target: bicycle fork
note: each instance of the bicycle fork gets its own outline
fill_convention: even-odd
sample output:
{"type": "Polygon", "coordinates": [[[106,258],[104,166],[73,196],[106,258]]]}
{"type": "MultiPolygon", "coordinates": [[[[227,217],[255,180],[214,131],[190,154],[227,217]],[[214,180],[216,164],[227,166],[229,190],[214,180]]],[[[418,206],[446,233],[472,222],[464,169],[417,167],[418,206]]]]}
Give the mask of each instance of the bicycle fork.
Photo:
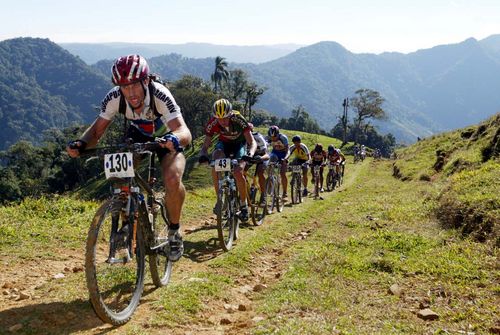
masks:
{"type": "Polygon", "coordinates": [[[138,214],[137,202],[132,200],[132,193],[137,192],[136,188],[132,187],[130,191],[127,187],[122,187],[119,189],[115,189],[115,195],[116,193],[121,200],[116,202],[114,208],[112,208],[112,219],[111,230],[109,240],[110,242],[108,259],[105,261],[110,264],[124,264],[131,261],[136,249],[137,234],[138,214]],[[116,257],[116,252],[124,249],[124,257],[116,257]],[[123,200],[125,196],[127,200],[125,208],[122,208],[123,200]],[[121,216],[122,226],[120,230],[118,227],[121,216]]]}

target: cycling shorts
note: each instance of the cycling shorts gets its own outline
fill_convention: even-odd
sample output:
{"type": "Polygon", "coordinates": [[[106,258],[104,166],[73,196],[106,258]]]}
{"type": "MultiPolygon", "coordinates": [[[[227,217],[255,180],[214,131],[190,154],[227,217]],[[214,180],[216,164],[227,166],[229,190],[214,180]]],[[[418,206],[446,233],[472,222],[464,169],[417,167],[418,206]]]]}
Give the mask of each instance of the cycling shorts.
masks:
{"type": "Polygon", "coordinates": [[[235,142],[226,142],[220,141],[215,145],[215,150],[222,150],[224,153],[225,157],[229,158],[231,157],[235,159],[241,159],[246,153],[246,143],[245,141],[239,142],[233,143],[235,142]]]}
{"type": "Polygon", "coordinates": [[[271,154],[270,155],[271,159],[274,155],[275,156],[280,160],[282,160],[286,157],[287,151],[280,151],[272,150],[271,154]]]}

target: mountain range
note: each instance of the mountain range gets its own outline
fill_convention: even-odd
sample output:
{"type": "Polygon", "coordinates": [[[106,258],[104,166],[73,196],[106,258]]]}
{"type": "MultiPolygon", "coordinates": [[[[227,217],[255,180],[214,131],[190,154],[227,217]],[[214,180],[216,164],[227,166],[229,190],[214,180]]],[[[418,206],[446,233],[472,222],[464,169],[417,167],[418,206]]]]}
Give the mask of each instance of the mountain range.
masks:
{"type": "MultiPolygon", "coordinates": [[[[258,64],[229,62],[229,69],[240,68],[248,72],[250,79],[268,88],[256,106],[279,116],[289,117],[291,110],[300,104],[327,130],[334,126],[342,109],[341,103],[345,97],[352,97],[358,88],[369,88],[379,91],[386,100],[383,107],[389,115],[388,120],[377,124],[383,132],[391,132],[401,142],[411,142],[439,131],[461,127],[478,122],[500,110],[500,96],[497,92],[500,85],[500,35],[494,35],[479,41],[471,38],[457,44],[443,45],[411,53],[354,54],[336,42],[322,42],[298,49],[278,58],[258,64]]],[[[91,66],[58,45],[46,39],[20,38],[0,42],[0,119],[5,129],[0,135],[0,150],[22,138],[38,138],[44,129],[91,121],[96,115],[94,108],[110,87],[109,71],[112,60],[105,57],[91,66]]],[[[151,69],[170,81],[178,80],[182,75],[190,74],[209,79],[214,67],[214,57],[189,58],[179,54],[169,54],[148,58],[151,69]]]]}
{"type": "Polygon", "coordinates": [[[206,43],[163,44],[160,43],[60,43],[59,45],[79,57],[88,64],[93,64],[103,59],[115,59],[123,55],[137,53],[149,58],[174,53],[182,55],[189,58],[205,58],[210,57],[214,58],[219,55],[223,55],[229,62],[244,63],[260,63],[272,60],[286,55],[301,47],[301,45],[293,44],[262,45],[256,46],[244,46],[218,45],[206,43]]]}

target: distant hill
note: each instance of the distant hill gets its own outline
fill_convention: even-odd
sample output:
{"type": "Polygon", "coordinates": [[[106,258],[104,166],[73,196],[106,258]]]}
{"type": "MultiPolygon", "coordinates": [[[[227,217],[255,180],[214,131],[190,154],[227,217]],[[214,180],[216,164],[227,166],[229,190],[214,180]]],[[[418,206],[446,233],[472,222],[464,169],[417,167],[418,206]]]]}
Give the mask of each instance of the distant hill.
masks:
{"type": "Polygon", "coordinates": [[[497,90],[500,85],[500,57],[494,55],[493,43],[487,46],[473,39],[469,39],[461,43],[441,46],[408,54],[386,53],[380,55],[368,54],[353,54],[335,42],[323,42],[300,49],[280,59],[254,66],[243,66],[250,71],[252,79],[269,88],[258,105],[282,116],[287,115],[294,106],[301,104],[326,128],[330,127],[336,122],[335,116],[340,114],[343,98],[352,96],[357,88],[370,88],[379,91],[387,101],[384,107],[389,113],[389,123],[381,124],[384,130],[393,132],[398,139],[416,140],[416,136],[425,137],[434,132],[461,127],[478,122],[500,110],[500,95],[497,90]]]}
{"type": "Polygon", "coordinates": [[[130,43],[60,43],[61,46],[73,54],[78,56],[88,64],[93,64],[104,59],[115,59],[120,56],[134,53],[138,53],[148,58],[174,53],[183,55],[184,57],[195,58],[204,58],[222,55],[230,62],[247,63],[260,63],[272,60],[286,55],[302,46],[301,45],[291,44],[248,46],[218,45],[206,43],[164,44],[130,43]]]}
{"type": "Polygon", "coordinates": [[[0,135],[0,149],[4,149],[21,139],[35,140],[40,138],[43,130],[53,127],[64,127],[74,123],[88,123],[96,116],[93,106],[99,104],[105,91],[110,87],[109,80],[62,48],[46,39],[19,38],[0,42],[0,109],[0,121],[2,128],[0,135]]]}

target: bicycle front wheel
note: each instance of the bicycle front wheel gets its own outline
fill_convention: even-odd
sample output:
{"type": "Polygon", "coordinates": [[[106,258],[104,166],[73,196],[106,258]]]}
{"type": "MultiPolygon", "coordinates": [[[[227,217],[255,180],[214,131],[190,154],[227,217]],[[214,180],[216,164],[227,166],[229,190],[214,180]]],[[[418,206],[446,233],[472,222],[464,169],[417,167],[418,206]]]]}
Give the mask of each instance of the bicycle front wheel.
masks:
{"type": "Polygon", "coordinates": [[[144,270],[145,264],[144,247],[140,229],[135,229],[135,234],[131,221],[122,210],[125,204],[123,200],[111,199],[103,204],[96,213],[89,230],[87,239],[85,268],[87,285],[92,305],[97,315],[104,321],[116,325],[121,325],[128,321],[138,305],[144,288],[144,270]],[[121,229],[126,226],[132,229],[121,229]]]}
{"type": "Polygon", "coordinates": [[[301,202],[301,196],[300,183],[300,179],[298,175],[297,174],[293,174],[291,184],[291,194],[292,204],[297,204],[301,202]]]}
{"type": "Polygon", "coordinates": [[[279,177],[274,176],[272,181],[274,186],[273,185],[272,191],[273,189],[272,200],[272,209],[276,208],[277,212],[282,212],[284,205],[283,196],[282,198],[281,191],[281,184],[279,180],[279,177]]]}
{"type": "Polygon", "coordinates": [[[155,212],[154,215],[153,224],[151,228],[153,237],[149,244],[150,249],[153,248],[150,252],[149,257],[149,266],[152,279],[155,286],[160,287],[167,285],[170,279],[172,270],[173,262],[169,260],[168,253],[168,223],[166,220],[165,208],[163,206],[163,200],[156,200],[156,204],[153,204],[155,212]]]}
{"type": "Polygon", "coordinates": [[[224,188],[219,190],[217,203],[216,207],[217,215],[217,224],[218,236],[221,246],[225,251],[229,251],[233,244],[236,215],[236,209],[233,204],[228,189],[224,188]]]}
{"type": "Polygon", "coordinates": [[[330,171],[327,175],[326,185],[327,187],[327,191],[333,191],[335,187],[333,173],[330,171]]]}
{"type": "Polygon", "coordinates": [[[267,204],[269,201],[268,197],[256,188],[257,191],[252,196],[250,204],[251,204],[251,212],[252,222],[257,226],[261,226],[264,221],[265,216],[267,208],[267,204]]]}

